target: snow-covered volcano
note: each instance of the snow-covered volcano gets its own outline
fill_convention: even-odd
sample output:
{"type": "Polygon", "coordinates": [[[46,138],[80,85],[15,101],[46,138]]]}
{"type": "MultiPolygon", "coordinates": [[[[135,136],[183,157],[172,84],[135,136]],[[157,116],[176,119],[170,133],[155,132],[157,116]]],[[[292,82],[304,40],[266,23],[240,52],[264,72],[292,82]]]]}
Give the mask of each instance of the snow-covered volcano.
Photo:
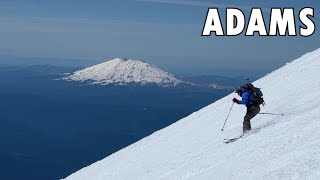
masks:
{"type": "Polygon", "coordinates": [[[294,61],[253,83],[257,88],[261,86],[267,106],[261,108],[261,112],[284,113],[286,116],[258,115],[252,121],[253,130],[251,134],[235,142],[228,144],[223,143],[223,139],[237,136],[241,134],[243,117],[247,108],[235,104],[229,117],[225,130],[221,133],[221,128],[232,104],[231,99],[238,96],[233,93],[198,111],[170,126],[157,132],[126,148],[69,176],[66,180],[102,180],[106,179],[119,180],[135,179],[144,180],[190,179],[194,180],[231,179],[255,180],[260,179],[320,179],[320,87],[320,48],[294,61]]]}
{"type": "Polygon", "coordinates": [[[104,85],[111,84],[123,85],[131,83],[143,84],[155,84],[161,86],[175,86],[183,82],[177,78],[173,75],[160,69],[155,66],[142,61],[127,59],[118,58],[106,62],[81,70],[77,71],[72,74],[65,77],[65,80],[79,81],[83,82],[87,81],[96,84],[100,84],[104,85]]]}

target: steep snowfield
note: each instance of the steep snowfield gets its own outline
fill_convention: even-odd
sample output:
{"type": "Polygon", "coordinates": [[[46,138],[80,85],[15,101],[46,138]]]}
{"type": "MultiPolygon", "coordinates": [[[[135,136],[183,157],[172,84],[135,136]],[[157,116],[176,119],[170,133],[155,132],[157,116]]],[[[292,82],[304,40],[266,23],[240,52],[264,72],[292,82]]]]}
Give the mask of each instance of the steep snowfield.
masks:
{"type": "Polygon", "coordinates": [[[285,113],[284,117],[279,116],[259,115],[252,120],[253,133],[246,137],[230,144],[224,144],[222,139],[237,136],[242,132],[242,120],[245,113],[245,107],[236,105],[232,111],[224,132],[220,131],[231,104],[231,99],[238,96],[234,93],[196,112],[174,124],[153,134],[130,146],[69,176],[66,180],[121,180],[188,179],[268,179],[320,179],[320,173],[320,48],[290,63],[276,71],[255,82],[254,85],[262,88],[267,105],[262,108],[261,112],[285,113]]]}
{"type": "Polygon", "coordinates": [[[183,82],[175,77],[175,76],[147,63],[138,60],[124,59],[117,58],[113,60],[102,63],[85,69],[77,71],[70,75],[64,78],[66,80],[86,82],[87,80],[96,84],[101,84],[105,85],[110,84],[114,84],[123,85],[129,83],[135,83],[144,84],[153,83],[157,84],[161,86],[174,86],[183,82]]]}

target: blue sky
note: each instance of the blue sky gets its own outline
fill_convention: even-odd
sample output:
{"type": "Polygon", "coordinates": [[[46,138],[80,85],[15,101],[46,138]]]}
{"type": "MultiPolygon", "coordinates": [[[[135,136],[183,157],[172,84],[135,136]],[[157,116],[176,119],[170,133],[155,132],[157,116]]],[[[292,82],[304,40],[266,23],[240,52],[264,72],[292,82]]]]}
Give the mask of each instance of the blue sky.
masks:
{"type": "Polygon", "coordinates": [[[72,59],[73,65],[93,64],[117,57],[124,57],[136,59],[142,59],[172,71],[204,73],[220,69],[263,69],[272,70],[307,52],[319,48],[319,34],[317,29],[315,34],[309,38],[295,37],[246,37],[242,35],[235,37],[200,37],[206,15],[208,6],[221,8],[230,7],[240,7],[247,14],[251,7],[261,7],[267,10],[271,7],[295,7],[297,13],[302,7],[309,6],[315,8],[315,21],[318,25],[320,3],[316,1],[301,1],[297,2],[283,1],[217,1],[175,0],[100,0],[91,1],[87,0],[51,1],[41,0],[37,1],[31,0],[25,1],[9,0],[11,1],[1,0],[0,5],[0,54],[28,58],[25,63],[27,64],[31,57],[43,58],[43,63],[47,63],[45,58],[72,59]]]}

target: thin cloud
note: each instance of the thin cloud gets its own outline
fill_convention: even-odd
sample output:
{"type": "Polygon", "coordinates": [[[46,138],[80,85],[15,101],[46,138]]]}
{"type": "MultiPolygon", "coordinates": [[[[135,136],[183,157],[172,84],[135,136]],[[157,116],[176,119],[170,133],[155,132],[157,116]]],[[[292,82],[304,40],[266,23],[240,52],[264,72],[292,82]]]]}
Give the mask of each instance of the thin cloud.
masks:
{"type": "Polygon", "coordinates": [[[125,20],[120,21],[116,20],[101,20],[82,18],[63,18],[47,17],[27,16],[23,17],[15,16],[10,16],[8,17],[0,17],[0,33],[13,33],[11,32],[20,33],[32,33],[36,32],[45,33],[100,33],[104,34],[107,33],[132,33],[137,35],[152,32],[161,29],[161,31],[165,31],[169,29],[176,28],[192,29],[197,25],[191,24],[171,24],[152,22],[127,21],[125,20]],[[131,32],[126,32],[127,26],[131,27],[131,32]]]}
{"type": "Polygon", "coordinates": [[[157,3],[167,4],[180,5],[190,6],[205,7],[214,7],[221,8],[232,7],[236,7],[244,9],[251,9],[251,7],[235,5],[236,4],[228,4],[216,3],[200,1],[184,0],[136,0],[140,2],[157,3]]]}
{"type": "Polygon", "coordinates": [[[6,6],[0,5],[0,9],[5,10],[10,10],[15,8],[11,6],[6,6]]]}

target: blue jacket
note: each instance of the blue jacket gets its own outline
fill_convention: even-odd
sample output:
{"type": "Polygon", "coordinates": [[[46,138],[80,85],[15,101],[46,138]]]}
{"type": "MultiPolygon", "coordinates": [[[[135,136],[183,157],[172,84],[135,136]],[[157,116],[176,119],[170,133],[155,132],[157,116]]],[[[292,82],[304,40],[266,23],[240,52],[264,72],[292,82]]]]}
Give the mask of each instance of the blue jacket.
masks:
{"type": "Polygon", "coordinates": [[[253,97],[250,93],[245,90],[241,90],[243,91],[240,93],[240,95],[242,98],[242,100],[238,102],[240,103],[238,104],[242,104],[247,106],[247,107],[252,105],[251,102],[253,101],[253,97]]]}

